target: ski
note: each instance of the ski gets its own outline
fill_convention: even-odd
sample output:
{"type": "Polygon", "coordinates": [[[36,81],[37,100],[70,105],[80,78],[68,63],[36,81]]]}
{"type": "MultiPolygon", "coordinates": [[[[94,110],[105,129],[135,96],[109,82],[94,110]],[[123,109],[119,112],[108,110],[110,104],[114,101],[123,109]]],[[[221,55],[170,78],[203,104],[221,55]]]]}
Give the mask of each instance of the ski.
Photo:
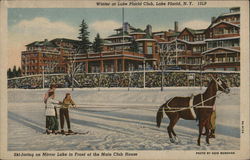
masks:
{"type": "Polygon", "coordinates": [[[84,135],[89,133],[89,131],[85,132],[78,132],[68,133],[63,134],[67,136],[72,135],[84,135]]]}
{"type": "Polygon", "coordinates": [[[85,132],[74,132],[70,133],[66,132],[63,133],[59,132],[55,134],[56,133],[53,133],[47,134],[46,130],[44,133],[43,131],[43,134],[52,135],[67,135],[65,136],[72,135],[78,135],[76,134],[80,135],[84,135],[89,133],[89,131],[85,132]]]}

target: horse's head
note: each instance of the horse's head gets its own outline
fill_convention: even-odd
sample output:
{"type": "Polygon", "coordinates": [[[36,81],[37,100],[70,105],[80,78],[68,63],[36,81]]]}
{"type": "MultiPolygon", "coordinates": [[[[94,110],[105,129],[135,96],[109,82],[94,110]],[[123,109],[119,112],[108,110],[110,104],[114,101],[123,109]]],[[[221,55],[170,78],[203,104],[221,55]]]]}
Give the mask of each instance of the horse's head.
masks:
{"type": "Polygon", "coordinates": [[[219,78],[215,79],[217,80],[214,79],[216,83],[217,87],[217,90],[220,91],[221,91],[227,94],[231,91],[230,90],[227,84],[219,78]]]}

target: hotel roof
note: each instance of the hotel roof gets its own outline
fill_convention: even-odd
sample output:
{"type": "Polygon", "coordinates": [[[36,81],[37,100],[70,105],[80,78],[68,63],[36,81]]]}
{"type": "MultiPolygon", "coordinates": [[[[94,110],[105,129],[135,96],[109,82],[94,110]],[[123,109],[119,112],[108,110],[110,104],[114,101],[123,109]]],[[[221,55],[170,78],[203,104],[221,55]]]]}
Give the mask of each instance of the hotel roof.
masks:
{"type": "Polygon", "coordinates": [[[195,34],[203,34],[205,31],[205,29],[199,29],[197,30],[189,28],[186,27],[186,29],[194,35],[195,34]]]}
{"type": "Polygon", "coordinates": [[[42,46],[53,47],[58,47],[58,46],[51,42],[47,40],[43,40],[45,41],[36,41],[26,45],[27,46],[34,46],[38,47],[42,46]]]}
{"type": "Polygon", "coordinates": [[[236,52],[240,52],[240,50],[233,49],[229,48],[221,47],[217,47],[212,49],[211,49],[204,52],[202,52],[202,54],[206,54],[213,51],[220,49],[228,51],[236,52]]]}
{"type": "Polygon", "coordinates": [[[238,25],[224,21],[220,21],[222,22],[214,23],[210,26],[212,28],[222,23],[226,24],[237,27],[238,28],[241,26],[239,25],[238,25]]]}

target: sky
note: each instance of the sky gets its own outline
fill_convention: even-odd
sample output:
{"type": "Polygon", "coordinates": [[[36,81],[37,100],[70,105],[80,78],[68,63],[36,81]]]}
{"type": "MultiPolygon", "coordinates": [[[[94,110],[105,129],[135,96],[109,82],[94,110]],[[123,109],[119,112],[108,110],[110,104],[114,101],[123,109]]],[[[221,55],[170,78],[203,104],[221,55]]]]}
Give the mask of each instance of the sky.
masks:
{"type": "MultiPolygon", "coordinates": [[[[9,8],[8,11],[8,67],[12,68],[14,65],[19,66],[21,65],[21,51],[26,50],[25,45],[37,41],[41,41],[45,39],[51,40],[55,38],[64,38],[77,39],[81,22],[84,19],[88,26],[88,30],[90,33],[90,41],[92,41],[98,32],[102,39],[114,33],[114,29],[122,26],[122,8],[9,8]]],[[[174,29],[174,21],[178,21],[179,25],[179,30],[183,29],[187,27],[195,29],[202,29],[208,27],[213,16],[218,17],[220,14],[229,12],[229,8],[124,8],[124,21],[130,23],[133,27],[138,28],[145,29],[149,23],[152,27],[153,32],[171,29],[174,29]]]]}

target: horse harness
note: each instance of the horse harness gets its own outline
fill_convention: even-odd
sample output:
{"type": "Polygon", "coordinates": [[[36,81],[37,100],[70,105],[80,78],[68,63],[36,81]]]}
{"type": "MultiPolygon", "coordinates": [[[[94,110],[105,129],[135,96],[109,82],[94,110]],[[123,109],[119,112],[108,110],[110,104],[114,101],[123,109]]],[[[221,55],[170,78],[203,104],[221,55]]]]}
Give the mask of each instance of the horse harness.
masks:
{"type": "Polygon", "coordinates": [[[211,97],[205,100],[204,99],[203,94],[201,94],[201,102],[197,104],[194,105],[193,102],[194,104],[194,95],[191,95],[189,102],[189,106],[188,107],[176,108],[172,107],[168,105],[171,101],[173,98],[169,100],[167,104],[166,105],[166,106],[168,110],[165,110],[165,112],[178,112],[189,109],[194,119],[196,119],[196,114],[194,110],[194,108],[206,109],[213,108],[213,106],[206,106],[203,104],[207,101],[211,100],[211,99],[216,97],[220,94],[221,94],[220,92],[219,94],[211,97]]]}
{"type": "MultiPolygon", "coordinates": [[[[193,116],[196,117],[194,110],[194,108],[199,108],[203,109],[208,108],[213,108],[213,106],[205,106],[204,103],[220,95],[221,93],[222,95],[222,92],[209,98],[205,100],[204,99],[203,94],[201,94],[201,102],[195,105],[193,105],[194,97],[194,95],[191,95],[189,102],[189,106],[188,107],[178,108],[174,108],[168,105],[172,100],[174,97],[169,100],[166,105],[166,106],[168,110],[165,110],[165,112],[177,112],[182,111],[188,109],[190,109],[193,116]]],[[[224,90],[226,90],[222,85],[221,81],[217,81],[221,79],[217,78],[216,80],[212,75],[212,79],[216,82],[216,88],[218,92],[219,86],[224,90]]]]}

